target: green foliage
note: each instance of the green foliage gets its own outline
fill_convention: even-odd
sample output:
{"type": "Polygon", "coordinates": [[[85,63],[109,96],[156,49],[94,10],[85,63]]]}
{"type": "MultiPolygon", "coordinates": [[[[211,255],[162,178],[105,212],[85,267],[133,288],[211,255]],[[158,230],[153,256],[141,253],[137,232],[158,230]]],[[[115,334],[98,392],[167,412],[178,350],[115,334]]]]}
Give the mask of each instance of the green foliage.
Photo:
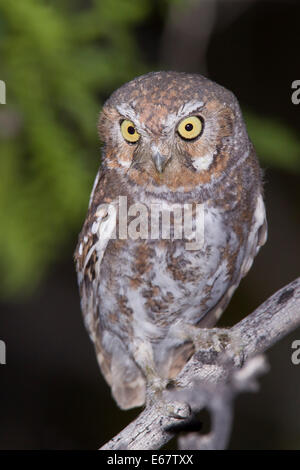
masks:
{"type": "MultiPolygon", "coordinates": [[[[99,145],[96,129],[97,116],[103,99],[120,84],[148,70],[142,59],[134,30],[151,14],[153,6],[152,0],[92,0],[85,2],[78,0],[26,0],[10,2],[6,0],[0,0],[0,79],[6,81],[7,93],[7,105],[0,105],[0,207],[1,215],[0,238],[0,268],[1,278],[0,289],[2,297],[28,293],[35,287],[49,267],[64,251],[74,239],[83,220],[92,183],[100,158],[99,145]]],[[[299,142],[289,129],[268,119],[248,114],[249,132],[264,163],[290,169],[299,169],[299,142]]],[[[156,4],[162,14],[166,14],[168,3],[179,0],[165,0],[156,4]]]]}
{"type": "Polygon", "coordinates": [[[121,83],[144,71],[139,58],[139,52],[133,36],[133,26],[144,18],[148,10],[148,0],[95,0],[87,10],[77,12],[67,6],[67,2],[57,2],[56,8],[47,1],[29,0],[14,2],[0,1],[0,76],[7,84],[7,105],[0,107],[0,172],[1,176],[0,195],[1,226],[0,231],[1,291],[6,296],[32,289],[41,278],[42,274],[59,255],[78,229],[83,218],[93,178],[99,163],[99,144],[97,138],[96,125],[101,99],[121,83]]]}
{"type": "Polygon", "coordinates": [[[291,171],[300,171],[300,140],[289,127],[270,118],[262,117],[248,111],[245,116],[248,132],[254,144],[257,153],[262,164],[271,167],[276,167],[291,171]]]}

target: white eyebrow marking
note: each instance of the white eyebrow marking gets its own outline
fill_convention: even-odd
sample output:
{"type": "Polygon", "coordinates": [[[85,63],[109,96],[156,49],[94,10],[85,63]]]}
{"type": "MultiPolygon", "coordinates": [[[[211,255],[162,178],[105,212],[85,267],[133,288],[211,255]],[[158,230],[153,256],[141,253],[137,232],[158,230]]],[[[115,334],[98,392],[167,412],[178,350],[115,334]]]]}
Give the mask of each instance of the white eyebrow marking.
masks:
{"type": "Polygon", "coordinates": [[[202,101],[193,100],[189,102],[182,105],[179,109],[177,113],[178,118],[187,116],[188,115],[195,111],[197,111],[204,106],[204,102],[202,101]]]}
{"type": "Polygon", "coordinates": [[[185,103],[179,108],[177,112],[169,114],[166,120],[165,121],[165,130],[166,132],[170,132],[174,127],[174,125],[180,121],[185,117],[192,114],[194,112],[199,110],[204,106],[204,102],[202,101],[193,100],[186,103],[185,103]]]}
{"type": "Polygon", "coordinates": [[[136,112],[132,106],[125,103],[116,106],[117,111],[126,119],[132,121],[137,129],[138,132],[142,133],[147,131],[147,123],[140,122],[139,117],[139,113],[136,112]]]}
{"type": "Polygon", "coordinates": [[[136,121],[137,117],[138,117],[133,108],[133,107],[125,103],[123,103],[121,104],[116,106],[117,111],[123,116],[128,119],[134,122],[136,121]]]}
{"type": "MultiPolygon", "coordinates": [[[[167,133],[173,129],[175,124],[185,117],[191,114],[196,111],[200,110],[205,104],[203,101],[193,100],[185,103],[174,113],[170,113],[166,119],[164,125],[164,131],[167,133]]],[[[147,127],[139,122],[139,115],[135,112],[134,108],[126,103],[122,103],[116,106],[117,111],[125,118],[131,120],[134,124],[138,124],[139,130],[147,127]]]]}

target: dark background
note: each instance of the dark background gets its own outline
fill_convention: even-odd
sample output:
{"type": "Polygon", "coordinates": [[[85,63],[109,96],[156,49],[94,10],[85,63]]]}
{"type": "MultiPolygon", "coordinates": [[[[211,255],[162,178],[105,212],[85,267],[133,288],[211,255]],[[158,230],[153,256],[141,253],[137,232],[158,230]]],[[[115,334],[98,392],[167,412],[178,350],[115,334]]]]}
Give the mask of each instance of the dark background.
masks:
{"type": "MultiPolygon", "coordinates": [[[[96,449],[118,432],[136,416],[139,410],[124,412],[118,409],[99,371],[92,345],[83,326],[72,256],[87,206],[89,193],[100,159],[96,128],[97,113],[112,90],[128,79],[149,70],[170,69],[203,73],[233,91],[240,101],[265,174],[265,195],[269,228],[268,242],[255,260],[252,270],[242,282],[221,321],[221,325],[231,325],[245,316],[277,290],[298,276],[300,231],[299,218],[300,196],[300,106],[293,105],[291,99],[291,83],[300,78],[300,5],[300,1],[246,1],[242,2],[158,1],[117,1],[41,1],[16,2],[10,7],[0,0],[0,79],[5,80],[7,88],[7,105],[0,105],[0,197],[1,221],[0,240],[1,298],[0,337],[7,345],[7,365],[0,365],[0,449],[96,449]],[[54,42],[61,21],[63,34],[70,25],[67,37],[54,42]]],[[[231,449],[300,449],[300,368],[291,363],[291,342],[300,338],[299,329],[266,353],[272,369],[261,380],[260,393],[241,395],[236,402],[234,427],[230,445],[231,449]]]]}

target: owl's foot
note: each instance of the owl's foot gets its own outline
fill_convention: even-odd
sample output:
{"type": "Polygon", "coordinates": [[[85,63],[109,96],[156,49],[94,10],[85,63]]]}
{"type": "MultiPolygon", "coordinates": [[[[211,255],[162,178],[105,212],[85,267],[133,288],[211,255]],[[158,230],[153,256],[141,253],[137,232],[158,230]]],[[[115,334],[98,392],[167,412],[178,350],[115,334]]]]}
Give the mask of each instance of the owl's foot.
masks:
{"type": "Polygon", "coordinates": [[[185,341],[189,340],[193,342],[196,352],[201,355],[201,360],[206,363],[216,362],[216,358],[221,357],[227,359],[231,359],[235,365],[240,365],[242,354],[242,342],[240,336],[228,329],[224,328],[201,328],[191,325],[184,325],[180,334],[185,341]]]}
{"type": "Polygon", "coordinates": [[[175,401],[170,401],[165,398],[164,393],[166,390],[169,383],[169,380],[161,378],[157,376],[156,378],[152,377],[151,381],[148,381],[147,385],[146,396],[146,406],[155,406],[162,415],[170,416],[179,419],[185,419],[189,417],[191,413],[190,407],[187,403],[175,401]]]}
{"type": "Polygon", "coordinates": [[[146,407],[151,406],[155,406],[160,414],[174,417],[179,419],[183,419],[189,417],[191,413],[190,407],[186,404],[168,400],[165,392],[170,381],[160,376],[157,371],[153,356],[153,352],[151,344],[148,342],[142,341],[138,338],[136,338],[134,343],[133,354],[136,362],[142,371],[146,379],[146,407]]]}

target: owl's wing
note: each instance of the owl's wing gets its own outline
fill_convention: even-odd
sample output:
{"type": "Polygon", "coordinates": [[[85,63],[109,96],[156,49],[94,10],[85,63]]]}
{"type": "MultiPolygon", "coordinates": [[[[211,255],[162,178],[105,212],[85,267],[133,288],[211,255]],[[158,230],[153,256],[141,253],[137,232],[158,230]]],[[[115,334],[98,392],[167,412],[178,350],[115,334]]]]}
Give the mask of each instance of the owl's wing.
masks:
{"type": "Polygon", "coordinates": [[[257,197],[255,209],[253,215],[250,233],[247,240],[243,260],[239,272],[237,272],[234,280],[228,287],[226,291],[213,308],[198,322],[198,327],[209,328],[215,325],[227,306],[233,294],[237,288],[242,278],[246,276],[252,265],[255,257],[260,249],[265,243],[267,239],[267,223],[265,209],[262,195],[260,192],[257,197]]]}
{"type": "Polygon", "coordinates": [[[248,240],[245,256],[241,269],[241,278],[246,276],[252,265],[255,257],[260,249],[265,243],[267,239],[267,223],[266,216],[265,207],[262,194],[259,192],[257,199],[256,205],[252,221],[252,225],[248,240]]]}
{"type": "Polygon", "coordinates": [[[85,324],[92,340],[96,343],[97,341],[99,317],[99,297],[100,275],[101,263],[108,244],[111,239],[116,228],[116,217],[114,200],[108,206],[100,204],[96,207],[90,208],[86,221],[81,232],[75,254],[77,273],[81,299],[81,303],[85,324]]]}
{"type": "Polygon", "coordinates": [[[107,183],[104,175],[99,175],[96,179],[90,200],[89,209],[85,223],[81,232],[75,254],[76,265],[81,301],[81,307],[86,327],[95,346],[97,358],[102,372],[106,380],[111,387],[112,393],[118,404],[121,408],[125,409],[143,405],[145,398],[145,380],[140,371],[124,349],[120,340],[109,333],[108,329],[104,329],[101,323],[100,301],[101,291],[101,264],[110,240],[114,237],[117,220],[116,206],[118,202],[114,200],[104,204],[95,203],[94,192],[99,193],[95,187],[100,184],[103,194],[110,193],[104,189],[107,183]]]}

